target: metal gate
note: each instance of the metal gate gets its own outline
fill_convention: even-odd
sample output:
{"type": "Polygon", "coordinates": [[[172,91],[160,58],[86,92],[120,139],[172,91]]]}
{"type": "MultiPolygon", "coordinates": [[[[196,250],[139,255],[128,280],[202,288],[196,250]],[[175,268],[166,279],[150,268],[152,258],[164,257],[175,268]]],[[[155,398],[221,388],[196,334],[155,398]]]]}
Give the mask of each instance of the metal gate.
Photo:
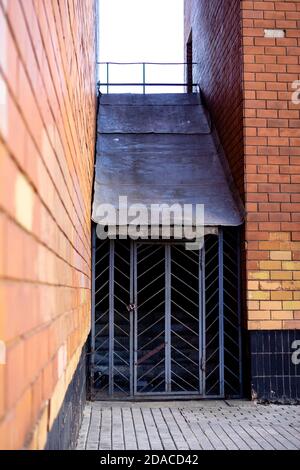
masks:
{"type": "Polygon", "coordinates": [[[207,235],[202,251],[187,251],[183,243],[144,242],[125,240],[112,240],[100,241],[94,237],[93,302],[93,314],[91,344],[91,394],[93,399],[169,396],[222,398],[241,396],[241,364],[239,243],[237,229],[218,230],[218,235],[207,235]]]}

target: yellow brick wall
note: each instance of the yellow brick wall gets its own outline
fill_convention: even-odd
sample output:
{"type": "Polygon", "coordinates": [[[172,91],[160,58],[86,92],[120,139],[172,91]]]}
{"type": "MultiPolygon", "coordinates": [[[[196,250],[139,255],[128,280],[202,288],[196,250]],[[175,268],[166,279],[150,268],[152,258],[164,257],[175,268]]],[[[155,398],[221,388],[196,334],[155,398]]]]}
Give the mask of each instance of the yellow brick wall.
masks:
{"type": "Polygon", "coordinates": [[[0,449],[43,448],[47,434],[58,412],[68,385],[77,366],[81,350],[90,329],[90,212],[95,133],[96,92],[95,77],[95,0],[0,0],[0,449]]]}

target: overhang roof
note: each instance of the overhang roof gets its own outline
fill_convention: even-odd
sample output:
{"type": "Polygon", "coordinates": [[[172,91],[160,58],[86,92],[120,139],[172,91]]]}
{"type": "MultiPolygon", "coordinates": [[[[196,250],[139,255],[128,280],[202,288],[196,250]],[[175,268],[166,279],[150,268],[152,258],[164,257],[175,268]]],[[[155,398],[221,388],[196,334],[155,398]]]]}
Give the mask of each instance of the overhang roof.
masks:
{"type": "MultiPolygon", "coordinates": [[[[211,128],[209,118],[198,94],[160,94],[146,95],[112,94],[101,96],[100,101],[97,129],[97,147],[93,210],[92,219],[99,224],[100,220],[97,210],[100,204],[109,204],[119,210],[119,196],[128,196],[128,205],[142,203],[150,209],[151,204],[204,204],[205,226],[237,226],[243,222],[241,204],[235,191],[219,144],[211,128]]],[[[191,222],[194,223],[195,213],[191,222]]]]}

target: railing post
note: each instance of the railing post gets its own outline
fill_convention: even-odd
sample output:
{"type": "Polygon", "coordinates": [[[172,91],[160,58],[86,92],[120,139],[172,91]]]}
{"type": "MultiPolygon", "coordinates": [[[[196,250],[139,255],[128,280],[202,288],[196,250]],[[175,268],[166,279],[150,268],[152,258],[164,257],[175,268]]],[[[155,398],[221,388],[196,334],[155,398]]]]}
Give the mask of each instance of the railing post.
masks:
{"type": "Polygon", "coordinates": [[[145,91],[146,75],[146,65],[147,64],[143,63],[143,94],[145,94],[146,90],[145,91]]]}

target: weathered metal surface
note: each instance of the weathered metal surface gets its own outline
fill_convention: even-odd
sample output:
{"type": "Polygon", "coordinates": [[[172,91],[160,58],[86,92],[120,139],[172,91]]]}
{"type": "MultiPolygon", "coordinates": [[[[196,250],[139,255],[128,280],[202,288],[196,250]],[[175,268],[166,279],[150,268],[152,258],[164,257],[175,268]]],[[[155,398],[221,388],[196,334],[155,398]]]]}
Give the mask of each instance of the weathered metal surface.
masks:
{"type": "Polygon", "coordinates": [[[133,106],[123,105],[101,105],[101,109],[98,120],[98,133],[122,133],[139,134],[156,133],[160,134],[165,133],[191,134],[204,133],[209,133],[210,129],[202,106],[198,105],[150,105],[137,105],[133,106]]]}
{"type": "Polygon", "coordinates": [[[177,105],[200,105],[200,95],[196,93],[184,94],[186,93],[174,93],[156,94],[158,93],[144,95],[135,93],[133,94],[127,93],[125,94],[103,94],[100,99],[100,105],[125,105],[129,106],[144,105],[157,105],[161,106],[170,105],[172,106],[177,105]]]}
{"type": "MultiPolygon", "coordinates": [[[[119,210],[119,196],[127,196],[128,204],[143,203],[149,208],[153,204],[204,204],[205,224],[213,226],[239,225],[243,222],[241,214],[222,165],[218,147],[210,130],[209,121],[203,106],[194,104],[200,98],[196,95],[181,94],[133,95],[106,95],[101,98],[98,122],[98,133],[93,212],[92,218],[96,222],[101,222],[96,210],[100,204],[111,204],[119,210]],[[170,105],[173,99],[174,104],[170,105]]],[[[195,224],[195,212],[190,222],[195,224]]]]}
{"type": "Polygon", "coordinates": [[[213,173],[215,183],[223,183],[224,179],[223,169],[215,150],[213,143],[208,141],[204,136],[158,135],[119,135],[104,135],[99,139],[98,150],[98,155],[101,155],[101,165],[96,166],[96,180],[101,184],[111,184],[115,181],[116,173],[126,172],[126,184],[137,185],[157,184],[182,185],[206,183],[213,173]],[[164,178],[168,174],[168,181],[164,178]]]}
{"type": "MultiPolygon", "coordinates": [[[[143,203],[150,209],[151,204],[204,204],[204,217],[205,225],[219,226],[226,225],[240,225],[241,218],[236,205],[226,183],[211,183],[208,181],[204,184],[199,184],[187,187],[183,184],[176,187],[168,184],[168,174],[166,174],[166,182],[159,184],[154,183],[147,186],[126,184],[120,183],[126,180],[126,171],[120,174],[120,180],[112,185],[106,185],[95,182],[95,190],[93,216],[94,222],[101,221],[97,212],[97,207],[103,202],[111,204],[119,210],[119,196],[127,196],[127,202],[128,206],[132,204],[143,203]]],[[[195,221],[195,211],[194,209],[192,221],[186,220],[186,223],[195,221]]]]}

